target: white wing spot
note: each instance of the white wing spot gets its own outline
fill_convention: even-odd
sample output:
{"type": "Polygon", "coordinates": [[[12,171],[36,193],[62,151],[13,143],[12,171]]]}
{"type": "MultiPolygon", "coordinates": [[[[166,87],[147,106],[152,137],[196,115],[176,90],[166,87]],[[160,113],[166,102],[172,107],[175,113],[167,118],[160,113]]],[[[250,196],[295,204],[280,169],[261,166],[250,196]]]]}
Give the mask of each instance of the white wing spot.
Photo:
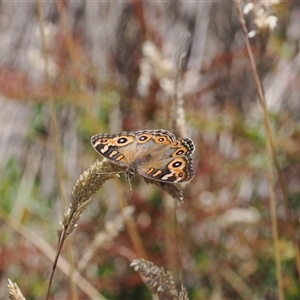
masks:
{"type": "Polygon", "coordinates": [[[161,178],[164,180],[168,179],[168,178],[173,176],[174,175],[174,171],[171,171],[171,173],[165,175],[161,178]]]}
{"type": "Polygon", "coordinates": [[[101,153],[104,153],[108,151],[110,144],[106,145],[105,145],[103,149],[101,149],[101,153]]]}

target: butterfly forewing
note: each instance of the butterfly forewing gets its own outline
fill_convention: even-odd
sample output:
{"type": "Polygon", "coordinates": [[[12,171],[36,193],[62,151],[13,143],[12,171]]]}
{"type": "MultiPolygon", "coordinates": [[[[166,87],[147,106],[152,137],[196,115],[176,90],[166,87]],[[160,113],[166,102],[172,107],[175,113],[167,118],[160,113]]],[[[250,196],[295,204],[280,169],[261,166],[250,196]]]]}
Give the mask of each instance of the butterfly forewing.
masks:
{"type": "Polygon", "coordinates": [[[119,165],[124,166],[128,166],[134,159],[135,155],[136,141],[134,133],[130,132],[123,132],[123,133],[111,135],[106,134],[102,134],[94,135],[91,139],[92,145],[97,152],[109,160],[119,165]]]}

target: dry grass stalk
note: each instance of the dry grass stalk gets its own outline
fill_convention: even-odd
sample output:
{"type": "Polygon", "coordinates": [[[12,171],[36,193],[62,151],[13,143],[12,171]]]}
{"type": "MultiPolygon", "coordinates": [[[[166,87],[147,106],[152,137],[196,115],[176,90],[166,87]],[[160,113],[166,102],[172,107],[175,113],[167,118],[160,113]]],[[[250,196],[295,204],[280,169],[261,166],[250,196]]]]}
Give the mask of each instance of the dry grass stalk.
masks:
{"type": "MultiPolygon", "coordinates": [[[[282,190],[283,196],[285,195],[285,186],[282,178],[281,181],[281,170],[277,158],[276,153],[276,149],[273,135],[268,115],[267,108],[262,85],[258,74],[253,54],[251,48],[249,40],[248,31],[241,7],[241,4],[239,0],[234,0],[234,2],[244,35],[244,39],[253,75],[258,96],[259,103],[262,109],[263,113],[263,119],[266,132],[267,140],[266,146],[268,162],[267,167],[268,177],[270,188],[269,187],[270,205],[270,210],[272,222],[273,239],[274,249],[274,254],[276,269],[277,284],[278,288],[279,299],[284,299],[283,286],[283,280],[281,262],[279,243],[278,226],[276,211],[276,202],[274,188],[274,179],[272,167],[272,160],[274,162],[279,180],[282,184],[280,186],[282,190]]],[[[284,196],[287,216],[290,214],[288,207],[288,203],[284,196]]],[[[295,250],[299,253],[299,249],[295,250]]]]}
{"type": "Polygon", "coordinates": [[[187,134],[185,114],[184,107],[184,101],[182,89],[181,78],[182,71],[186,57],[186,53],[183,52],[183,46],[187,39],[191,34],[188,31],[182,38],[177,51],[176,56],[176,70],[174,84],[174,90],[172,100],[172,129],[175,135],[182,136],[186,136],[187,134]]]}
{"type": "Polygon", "coordinates": [[[73,198],[71,202],[68,211],[64,215],[64,219],[61,221],[57,232],[59,237],[58,249],[56,255],[53,265],[52,272],[50,277],[46,299],[48,299],[51,287],[54,274],[59,256],[65,240],[70,233],[74,230],[81,215],[91,201],[91,196],[98,191],[101,187],[107,180],[115,178],[116,174],[124,171],[124,168],[118,166],[104,159],[101,162],[97,161],[86,171],[81,175],[76,183],[73,188],[72,194],[73,198]]]}
{"type": "MultiPolygon", "coordinates": [[[[257,40],[260,51],[260,70],[265,62],[264,58],[265,50],[270,34],[273,31],[277,24],[278,18],[274,15],[273,6],[281,2],[278,0],[272,1],[260,1],[247,4],[243,11],[246,15],[249,11],[253,11],[254,17],[254,22],[257,29],[248,33],[248,37],[257,36],[257,40]]],[[[268,124],[266,124],[266,130],[270,145],[270,150],[272,153],[273,159],[277,174],[278,178],[278,182],[282,193],[284,206],[287,220],[292,220],[293,218],[292,213],[289,202],[287,193],[287,189],[279,161],[276,155],[276,149],[274,139],[271,132],[268,128],[268,124]]],[[[300,253],[298,245],[298,233],[294,230],[292,225],[291,227],[292,234],[291,237],[292,241],[295,255],[296,267],[299,275],[300,273],[300,253]]],[[[261,106],[266,119],[268,118],[267,112],[267,108],[265,99],[259,102],[261,106]]],[[[268,176],[273,176],[270,172],[268,176]]],[[[274,208],[275,203],[272,203],[274,208]]],[[[299,278],[299,284],[300,282],[300,276],[299,278]]],[[[275,218],[275,216],[271,215],[275,218]]],[[[263,85],[262,90],[263,92],[263,85]]],[[[242,19],[242,13],[241,16],[242,19]]]]}
{"type": "Polygon", "coordinates": [[[9,299],[12,300],[26,300],[24,296],[22,294],[19,288],[16,283],[14,283],[9,279],[8,278],[8,283],[9,299]]]}
{"type": "Polygon", "coordinates": [[[170,271],[165,271],[161,266],[160,268],[149,261],[142,259],[137,259],[132,261],[131,266],[137,271],[143,275],[146,279],[146,284],[155,295],[161,300],[176,300],[180,299],[183,300],[188,299],[188,297],[185,289],[182,287],[180,292],[177,291],[176,288],[173,276],[170,271]]]}
{"type": "Polygon", "coordinates": [[[82,258],[78,264],[78,271],[83,271],[96,252],[100,247],[104,248],[108,247],[112,240],[118,235],[120,231],[124,229],[124,224],[130,217],[134,211],[134,206],[128,206],[123,208],[120,214],[119,214],[112,220],[108,221],[105,225],[105,229],[97,234],[92,242],[88,247],[82,258]]]}

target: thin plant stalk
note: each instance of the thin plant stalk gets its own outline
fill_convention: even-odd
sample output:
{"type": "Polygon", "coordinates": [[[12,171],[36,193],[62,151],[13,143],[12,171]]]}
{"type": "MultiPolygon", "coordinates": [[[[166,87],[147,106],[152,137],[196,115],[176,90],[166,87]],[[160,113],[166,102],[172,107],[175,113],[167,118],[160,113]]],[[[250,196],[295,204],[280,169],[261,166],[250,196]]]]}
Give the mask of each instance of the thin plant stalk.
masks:
{"type": "Polygon", "coordinates": [[[271,156],[275,162],[276,160],[275,147],[271,128],[267,112],[266,102],[264,96],[263,91],[255,63],[249,40],[248,36],[248,32],[243,14],[239,0],[234,0],[234,2],[244,35],[244,38],[249,59],[258,95],[258,100],[263,112],[263,117],[265,129],[266,130],[267,142],[266,146],[268,161],[267,167],[268,177],[270,188],[269,190],[270,194],[270,209],[272,224],[273,238],[274,252],[274,256],[276,267],[276,274],[278,287],[279,299],[284,300],[282,271],[281,264],[279,244],[277,219],[276,212],[276,205],[274,189],[274,178],[273,174],[271,156]]]}
{"type": "Polygon", "coordinates": [[[181,136],[186,136],[187,133],[184,106],[184,102],[182,88],[181,80],[182,74],[182,69],[187,55],[183,51],[184,44],[191,34],[187,31],[182,38],[178,47],[176,54],[176,58],[175,65],[176,67],[175,72],[174,85],[174,89],[172,97],[172,110],[171,121],[172,127],[171,125],[172,130],[176,135],[181,136]]]}
{"type": "Polygon", "coordinates": [[[174,203],[173,199],[166,195],[163,199],[165,214],[164,223],[164,227],[166,238],[166,253],[167,267],[175,276],[182,276],[177,274],[180,269],[180,263],[181,263],[179,255],[177,231],[178,229],[176,219],[177,202],[174,203]]]}
{"type": "MultiPolygon", "coordinates": [[[[174,89],[172,97],[172,111],[171,118],[172,130],[176,135],[181,136],[186,136],[187,134],[186,122],[184,106],[184,100],[181,81],[183,68],[186,58],[187,53],[183,52],[184,45],[191,34],[187,31],[182,37],[179,44],[176,52],[175,61],[175,66],[174,89]]],[[[166,247],[166,254],[168,266],[169,270],[174,273],[180,269],[181,262],[179,254],[178,230],[176,216],[177,207],[178,207],[176,202],[174,206],[172,199],[168,197],[164,197],[165,219],[166,247]]],[[[177,276],[182,277],[181,271],[177,276]]]]}
{"type": "Polygon", "coordinates": [[[236,292],[240,295],[242,299],[246,300],[253,299],[258,299],[258,298],[248,286],[244,280],[231,268],[228,266],[217,267],[217,272],[229,283],[236,292]]]}

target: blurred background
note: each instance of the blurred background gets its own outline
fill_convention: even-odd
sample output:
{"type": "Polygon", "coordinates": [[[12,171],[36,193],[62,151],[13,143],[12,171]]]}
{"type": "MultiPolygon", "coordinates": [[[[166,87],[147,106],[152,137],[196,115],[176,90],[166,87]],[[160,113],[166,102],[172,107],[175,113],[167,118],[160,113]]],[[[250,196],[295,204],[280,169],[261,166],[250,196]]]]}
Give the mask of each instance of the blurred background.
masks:
{"type": "Polygon", "coordinates": [[[192,138],[197,148],[193,154],[195,177],[191,182],[180,186],[184,194],[184,203],[180,204],[156,186],[147,184],[136,175],[131,195],[125,175],[107,182],[94,196],[64,248],[53,282],[51,297],[58,299],[112,299],[153,299],[138,273],[129,266],[131,260],[141,256],[172,272],[177,283],[187,288],[190,299],[278,299],[278,283],[274,258],[275,251],[270,210],[270,189],[275,194],[278,229],[278,242],[281,262],[283,291],[286,299],[300,299],[300,282],[295,253],[299,250],[300,186],[300,6],[298,1],[278,2],[256,1],[254,6],[246,6],[246,23],[251,36],[250,43],[265,94],[279,162],[282,168],[287,196],[284,203],[276,172],[274,186],[269,185],[267,170],[266,133],[242,30],[234,4],[229,1],[56,1],[0,1],[0,299],[7,298],[7,278],[17,283],[27,300],[45,298],[55,250],[59,223],[72,198],[72,188],[82,173],[100,157],[91,146],[90,139],[93,134],[161,128],[192,138]],[[84,288],[78,284],[72,285],[68,275],[70,264],[79,272],[84,288]],[[179,104],[180,119],[174,112],[174,90],[184,105],[179,104]],[[175,63],[178,55],[182,56],[181,68],[175,63]],[[174,121],[181,119],[181,123],[174,127],[174,121]],[[285,212],[287,203],[291,214],[285,212]],[[277,17],[277,27],[272,30],[277,17]]]}

